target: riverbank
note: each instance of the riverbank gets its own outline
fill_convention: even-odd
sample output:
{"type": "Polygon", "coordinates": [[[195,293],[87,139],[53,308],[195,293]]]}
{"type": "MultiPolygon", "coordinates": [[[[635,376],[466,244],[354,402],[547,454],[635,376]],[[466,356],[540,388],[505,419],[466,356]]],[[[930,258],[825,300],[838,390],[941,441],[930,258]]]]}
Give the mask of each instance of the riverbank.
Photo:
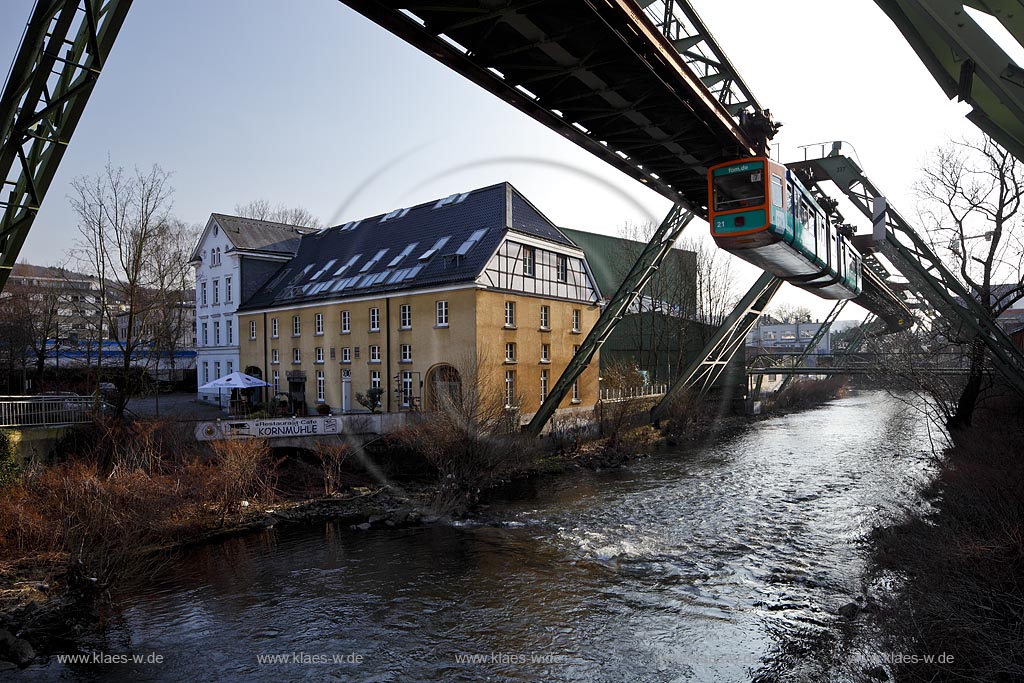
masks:
{"type": "MultiPolygon", "coordinates": [[[[131,434],[94,433],[99,440],[124,439],[145,445],[116,455],[78,443],[76,455],[67,462],[29,473],[0,496],[0,550],[6,559],[0,562],[0,659],[24,666],[37,654],[74,650],[75,639],[95,622],[97,606],[108,600],[111,587],[147,578],[185,547],[214,542],[257,529],[333,519],[362,530],[408,526],[464,515],[467,509],[438,510],[439,484],[417,478],[380,483],[342,466],[353,449],[343,445],[318,452],[314,463],[271,461],[266,443],[254,442],[223,446],[210,457],[197,451],[181,452],[173,424],[139,423],[131,434]]],[[[719,417],[716,410],[693,410],[657,429],[645,424],[635,427],[613,420],[603,436],[554,435],[509,469],[496,472],[478,496],[517,478],[548,477],[578,469],[600,470],[619,467],[636,458],[680,444],[694,445],[735,433],[752,423],[746,416],[719,417]]],[[[407,448],[417,440],[390,444],[407,448]]]]}
{"type": "Polygon", "coordinates": [[[1024,618],[1024,592],[1020,581],[1024,573],[1024,463],[1020,444],[1024,442],[1024,417],[1018,412],[989,413],[976,419],[974,428],[958,433],[939,464],[938,475],[922,494],[931,504],[931,512],[908,515],[901,523],[875,531],[871,540],[875,583],[894,587],[892,591],[879,591],[858,637],[864,650],[874,651],[870,680],[890,676],[897,681],[1001,681],[1024,680],[1024,642],[1020,631],[1024,618]]]}

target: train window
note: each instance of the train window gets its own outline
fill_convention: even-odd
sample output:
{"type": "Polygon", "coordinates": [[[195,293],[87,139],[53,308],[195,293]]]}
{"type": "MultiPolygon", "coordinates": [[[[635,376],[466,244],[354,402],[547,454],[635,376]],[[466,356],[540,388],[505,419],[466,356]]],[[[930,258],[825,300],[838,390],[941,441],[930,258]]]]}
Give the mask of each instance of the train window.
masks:
{"type": "Polygon", "coordinates": [[[747,171],[732,173],[721,173],[731,169],[720,169],[715,171],[713,177],[713,197],[714,211],[729,211],[763,205],[765,201],[766,184],[762,167],[747,171]]]}
{"type": "Polygon", "coordinates": [[[773,174],[771,178],[771,193],[772,205],[781,208],[783,207],[783,190],[781,178],[773,174]]]}

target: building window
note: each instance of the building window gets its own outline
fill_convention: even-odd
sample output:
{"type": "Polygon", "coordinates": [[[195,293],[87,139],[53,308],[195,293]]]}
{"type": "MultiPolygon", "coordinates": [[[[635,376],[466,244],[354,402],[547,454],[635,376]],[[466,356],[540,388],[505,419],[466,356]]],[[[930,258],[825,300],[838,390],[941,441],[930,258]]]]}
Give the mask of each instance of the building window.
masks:
{"type": "Polygon", "coordinates": [[[227,361],[226,364],[226,374],[229,375],[233,373],[233,362],[231,361],[227,361]]]}
{"type": "Polygon", "coordinates": [[[441,327],[447,327],[449,323],[448,308],[448,301],[444,300],[436,301],[436,326],[441,327]]]}
{"type": "Polygon", "coordinates": [[[301,348],[293,348],[293,364],[301,364],[301,348]]]}
{"type": "Polygon", "coordinates": [[[212,282],[212,292],[213,304],[215,305],[219,304],[219,280],[215,279],[212,282]]]}
{"type": "Polygon", "coordinates": [[[516,362],[516,344],[511,342],[505,344],[505,362],[516,362]]]}
{"type": "Polygon", "coordinates": [[[411,306],[407,304],[402,304],[400,307],[400,329],[411,329],[411,306]]]}
{"type": "Polygon", "coordinates": [[[315,347],[315,363],[320,364],[324,363],[324,354],[323,347],[315,347]]]}
{"type": "Polygon", "coordinates": [[[540,399],[542,403],[547,398],[548,392],[548,385],[549,371],[545,369],[541,371],[540,380],[540,388],[541,392],[540,399]]]}
{"type": "Polygon", "coordinates": [[[351,363],[351,351],[350,347],[343,347],[341,350],[341,363],[351,363]]]}
{"type": "Polygon", "coordinates": [[[401,380],[402,384],[401,388],[402,406],[407,407],[412,404],[413,388],[412,371],[403,371],[401,375],[401,380]]]}
{"type": "Polygon", "coordinates": [[[226,340],[228,345],[233,345],[233,323],[230,319],[225,321],[226,329],[226,340]]]}
{"type": "Polygon", "coordinates": [[[369,363],[381,363],[380,345],[369,345],[369,363]]]}
{"type": "Polygon", "coordinates": [[[544,343],[541,346],[541,354],[540,363],[550,363],[550,344],[544,343]]]}
{"type": "Polygon", "coordinates": [[[540,308],[540,330],[550,330],[550,306],[546,305],[542,305],[540,308]]]}
{"type": "Polygon", "coordinates": [[[535,249],[532,247],[523,247],[523,272],[525,276],[531,277],[535,276],[535,249]]]}
{"type": "Polygon", "coordinates": [[[214,380],[221,378],[221,363],[218,361],[214,361],[214,380]]]}
{"type": "Polygon", "coordinates": [[[572,396],[571,401],[574,403],[579,403],[580,401],[579,387],[578,380],[573,382],[572,389],[572,396]]]}
{"type": "Polygon", "coordinates": [[[250,337],[249,335],[250,340],[255,340],[257,337],[257,325],[256,321],[250,321],[250,337]]]}
{"type": "Polygon", "coordinates": [[[509,301],[505,301],[505,322],[504,326],[508,328],[515,328],[515,302],[509,301]]]}
{"type": "Polygon", "coordinates": [[[322,370],[318,370],[316,377],[316,400],[319,402],[324,402],[325,398],[325,372],[322,370]]]}
{"type": "Polygon", "coordinates": [[[572,309],[572,332],[579,333],[581,329],[581,313],[580,309],[572,309]]]}
{"type": "Polygon", "coordinates": [[[556,274],[558,282],[567,282],[568,277],[567,276],[567,257],[563,255],[557,255],[556,262],[556,274]]]}
{"type": "Polygon", "coordinates": [[[232,302],[232,277],[225,277],[225,302],[232,302]]]}
{"type": "Polygon", "coordinates": [[[341,328],[340,332],[343,334],[349,334],[351,331],[351,318],[350,311],[346,310],[341,312],[341,328]]]}
{"type": "Polygon", "coordinates": [[[279,349],[275,348],[271,350],[271,359],[272,364],[279,364],[279,349]]]}
{"type": "Polygon", "coordinates": [[[323,335],[323,313],[315,313],[315,328],[314,335],[323,335]]]}
{"type": "Polygon", "coordinates": [[[515,405],[515,370],[507,370],[505,374],[505,407],[511,408],[515,405]]]}
{"type": "Polygon", "coordinates": [[[376,332],[380,330],[380,308],[374,307],[369,309],[369,330],[372,332],[376,332]]]}
{"type": "Polygon", "coordinates": [[[209,344],[208,337],[208,323],[204,322],[202,324],[202,340],[203,346],[207,346],[209,344]]]}
{"type": "Polygon", "coordinates": [[[209,364],[206,360],[203,363],[203,380],[204,384],[210,382],[209,364]]]}
{"type": "Polygon", "coordinates": [[[208,306],[207,293],[207,284],[205,281],[201,283],[201,302],[202,306],[208,306]]]}
{"type": "Polygon", "coordinates": [[[375,370],[371,371],[370,380],[370,387],[376,389],[381,388],[381,371],[375,370]]]}
{"type": "Polygon", "coordinates": [[[219,346],[221,337],[220,334],[220,321],[215,321],[213,325],[214,333],[214,345],[219,346]]]}
{"type": "Polygon", "coordinates": [[[278,370],[274,370],[272,375],[273,379],[272,384],[273,390],[275,394],[279,392],[280,384],[280,374],[278,370]]]}
{"type": "Polygon", "coordinates": [[[353,358],[357,360],[360,358],[360,347],[356,346],[357,347],[353,347],[353,358]]]}
{"type": "Polygon", "coordinates": [[[278,320],[275,316],[274,318],[271,318],[271,334],[272,338],[278,338],[279,335],[278,320]]]}
{"type": "Polygon", "coordinates": [[[300,336],[301,332],[301,325],[299,316],[292,316],[293,329],[292,336],[295,337],[300,336]]]}
{"type": "Polygon", "coordinates": [[[400,362],[405,363],[412,363],[412,352],[410,344],[402,344],[400,347],[400,362]]]}

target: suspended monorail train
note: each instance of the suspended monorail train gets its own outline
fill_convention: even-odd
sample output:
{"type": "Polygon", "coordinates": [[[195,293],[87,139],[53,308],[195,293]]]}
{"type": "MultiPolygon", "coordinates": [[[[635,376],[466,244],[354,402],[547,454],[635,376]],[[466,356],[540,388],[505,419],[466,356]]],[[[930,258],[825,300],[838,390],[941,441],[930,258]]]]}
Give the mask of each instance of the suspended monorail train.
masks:
{"type": "Polygon", "coordinates": [[[716,165],[709,169],[709,221],[713,238],[719,247],[795,285],[826,299],[846,299],[858,297],[862,290],[862,257],[845,235],[839,233],[818,204],[796,176],[784,166],[764,157],[753,157],[716,165]]]}

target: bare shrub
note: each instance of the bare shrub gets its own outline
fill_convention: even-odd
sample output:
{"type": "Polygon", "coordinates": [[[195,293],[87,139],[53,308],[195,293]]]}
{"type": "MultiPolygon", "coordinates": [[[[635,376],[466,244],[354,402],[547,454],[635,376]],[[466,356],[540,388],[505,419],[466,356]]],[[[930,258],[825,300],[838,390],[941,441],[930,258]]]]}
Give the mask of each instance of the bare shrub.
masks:
{"type": "Polygon", "coordinates": [[[846,395],[848,381],[846,377],[835,376],[820,380],[795,380],[783,391],[770,399],[769,406],[771,410],[788,410],[818,405],[826,401],[842,397],[846,395]]]}
{"type": "Polygon", "coordinates": [[[677,392],[671,399],[666,413],[667,417],[662,421],[660,426],[663,435],[675,440],[682,440],[690,437],[699,424],[701,416],[701,411],[698,393],[688,389],[684,389],[677,392]]]}
{"type": "Polygon", "coordinates": [[[549,442],[560,455],[572,456],[578,454],[587,438],[596,432],[594,417],[578,413],[563,415],[555,415],[550,422],[549,442]]]}
{"type": "Polygon", "coordinates": [[[422,418],[396,435],[400,442],[420,454],[437,470],[439,479],[433,507],[440,514],[457,514],[476,503],[482,490],[499,479],[523,468],[535,452],[533,441],[520,436],[518,407],[506,407],[504,393],[495,375],[481,372],[480,367],[486,367],[478,355],[461,359],[457,364],[461,378],[461,388],[438,398],[436,411],[423,414],[422,418]]]}
{"type": "Polygon", "coordinates": [[[217,457],[217,472],[220,494],[219,498],[221,521],[222,525],[228,514],[237,511],[243,500],[253,499],[268,502],[274,499],[273,467],[270,462],[270,450],[266,441],[259,439],[228,439],[212,442],[212,447],[217,457]]]}
{"type": "Polygon", "coordinates": [[[343,466],[345,461],[352,451],[347,443],[329,443],[317,442],[314,448],[314,452],[320,462],[323,473],[324,493],[328,496],[339,491],[343,466]]]}

